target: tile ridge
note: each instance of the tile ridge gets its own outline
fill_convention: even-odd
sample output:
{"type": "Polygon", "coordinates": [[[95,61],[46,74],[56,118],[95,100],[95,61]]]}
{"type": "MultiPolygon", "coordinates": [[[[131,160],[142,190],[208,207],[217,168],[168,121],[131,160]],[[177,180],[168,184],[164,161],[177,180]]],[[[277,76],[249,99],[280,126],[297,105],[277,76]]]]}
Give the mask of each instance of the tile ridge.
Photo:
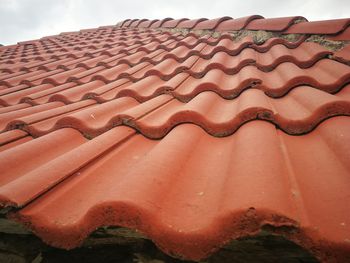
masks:
{"type": "MultiPolygon", "coordinates": [[[[106,132],[111,127],[125,125],[134,128],[147,137],[153,139],[159,139],[165,136],[176,126],[183,123],[192,123],[199,126],[209,134],[216,137],[225,137],[234,133],[245,123],[255,120],[264,120],[272,123],[284,132],[290,135],[297,135],[309,133],[325,120],[337,116],[350,116],[350,101],[342,96],[324,94],[317,90],[306,86],[296,88],[292,91],[295,96],[307,92],[316,99],[308,102],[296,100],[297,103],[305,104],[309,112],[307,116],[300,114],[299,118],[290,118],[285,108],[279,108],[282,102],[294,100],[291,95],[278,99],[270,98],[260,90],[256,89],[245,90],[240,96],[233,100],[225,100],[214,91],[203,91],[187,103],[183,103],[168,95],[159,95],[143,103],[133,103],[137,105],[130,109],[122,110],[106,118],[103,125],[99,123],[96,127],[89,128],[84,117],[74,117],[75,113],[69,115],[65,114],[53,122],[49,127],[37,128],[31,122],[23,121],[35,115],[29,115],[6,124],[5,130],[12,130],[20,127],[16,123],[21,123],[20,128],[34,137],[37,137],[57,129],[68,127],[76,129],[90,137],[106,132]],[[217,104],[217,106],[237,109],[234,115],[227,116],[218,122],[207,109],[195,108],[191,106],[204,100],[210,100],[212,105],[217,104]],[[167,111],[162,121],[154,122],[154,116],[167,111]],[[262,103],[253,104],[246,101],[249,96],[262,103]],[[314,102],[319,97],[321,102],[314,102]]],[[[108,105],[124,100],[136,100],[131,97],[121,97],[103,104],[104,108],[108,105]]],[[[87,117],[90,107],[85,107],[84,113],[87,117]]],[[[89,118],[89,124],[93,125],[94,121],[89,118]]],[[[44,120],[38,119],[35,123],[39,123],[44,120]]]]}

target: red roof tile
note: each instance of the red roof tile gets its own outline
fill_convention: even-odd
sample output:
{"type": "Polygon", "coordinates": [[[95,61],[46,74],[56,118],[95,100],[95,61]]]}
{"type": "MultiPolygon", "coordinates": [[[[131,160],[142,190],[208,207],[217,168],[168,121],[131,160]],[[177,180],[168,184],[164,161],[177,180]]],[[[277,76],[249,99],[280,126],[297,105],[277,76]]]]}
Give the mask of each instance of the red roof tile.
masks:
{"type": "Polygon", "coordinates": [[[140,19],[142,20],[137,20],[132,23],[131,23],[129,27],[138,27],[139,24],[143,22],[148,21],[147,19],[140,19]]]}
{"type": "Polygon", "coordinates": [[[348,26],[345,30],[338,34],[333,36],[334,35],[331,35],[327,36],[328,39],[338,41],[350,41],[350,27],[348,26]]]}
{"type": "Polygon", "coordinates": [[[226,20],[232,19],[231,17],[227,16],[223,17],[222,17],[214,19],[206,20],[199,23],[194,27],[194,29],[199,30],[203,29],[208,30],[212,30],[216,28],[219,24],[226,20]]]}
{"type": "Polygon", "coordinates": [[[243,18],[198,19],[126,20],[116,25],[47,37],[0,48],[0,165],[2,172],[0,179],[0,206],[13,208],[6,216],[25,224],[47,243],[62,248],[75,248],[98,226],[115,225],[139,229],[167,253],[195,260],[205,258],[230,240],[257,233],[266,225],[293,228],[283,234],[312,252],[323,262],[347,262],[349,255],[350,214],[348,208],[349,199],[350,113],[350,86],[349,45],[338,51],[331,51],[304,36],[293,42],[280,38],[271,38],[262,44],[255,43],[251,35],[238,40],[225,31],[242,29],[325,34],[347,33],[348,20],[293,23],[301,17],[265,19],[259,15],[243,18]],[[172,33],[153,28],[217,29],[221,36],[172,33]]]}
{"type": "Polygon", "coordinates": [[[162,23],[162,27],[169,28],[173,28],[177,27],[178,24],[184,21],[188,20],[190,19],[184,18],[180,19],[178,19],[166,21],[163,25],[162,23]]]}
{"type": "Polygon", "coordinates": [[[287,33],[309,34],[336,34],[340,32],[346,28],[350,25],[350,18],[348,19],[341,19],[327,20],[321,21],[303,22],[292,25],[286,32],[287,33]]]}
{"type": "Polygon", "coordinates": [[[158,19],[154,19],[156,20],[146,20],[142,22],[139,24],[138,23],[138,27],[142,28],[143,27],[147,28],[149,27],[156,22],[160,20],[158,19]]]}
{"type": "Polygon", "coordinates": [[[217,28],[216,29],[220,31],[221,31],[240,30],[244,28],[253,20],[263,18],[262,16],[258,15],[254,15],[250,16],[244,17],[234,19],[226,20],[219,24],[217,28]]]}
{"type": "Polygon", "coordinates": [[[245,28],[245,29],[252,30],[259,30],[278,31],[283,31],[285,30],[297,21],[304,20],[305,20],[305,18],[300,16],[294,16],[292,17],[271,18],[266,19],[264,18],[252,20],[245,28]]]}
{"type": "Polygon", "coordinates": [[[138,19],[134,19],[132,20],[125,20],[123,24],[122,23],[122,27],[129,27],[133,22],[138,21],[138,19]]]}
{"type": "Polygon", "coordinates": [[[334,58],[341,62],[345,63],[350,64],[350,46],[349,44],[347,45],[343,48],[340,50],[334,53],[334,58]]]}
{"type": "Polygon", "coordinates": [[[168,21],[173,20],[172,18],[165,18],[163,19],[158,21],[151,25],[150,28],[154,28],[161,27],[164,23],[168,21]]]}
{"type": "Polygon", "coordinates": [[[191,29],[195,27],[198,23],[208,20],[209,19],[203,18],[199,18],[201,19],[186,20],[178,24],[178,27],[181,28],[186,28],[191,29]]]}

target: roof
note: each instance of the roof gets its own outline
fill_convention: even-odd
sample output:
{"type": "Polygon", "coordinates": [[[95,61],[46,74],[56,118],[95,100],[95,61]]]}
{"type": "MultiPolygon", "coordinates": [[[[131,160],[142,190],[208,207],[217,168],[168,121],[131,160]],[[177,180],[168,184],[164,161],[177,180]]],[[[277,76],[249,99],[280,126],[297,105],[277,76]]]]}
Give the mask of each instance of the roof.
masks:
{"type": "Polygon", "coordinates": [[[166,253],[184,258],[198,260],[206,257],[232,239],[256,234],[268,225],[273,233],[281,234],[306,248],[323,262],[347,262],[350,254],[350,180],[350,45],[350,19],[308,22],[304,17],[265,18],[256,15],[242,18],[194,19],[126,20],[115,25],[59,34],[0,48],[0,166],[2,170],[0,181],[0,202],[8,217],[24,224],[48,244],[67,249],[78,246],[98,226],[116,225],[137,229],[149,237],[166,253]]]}

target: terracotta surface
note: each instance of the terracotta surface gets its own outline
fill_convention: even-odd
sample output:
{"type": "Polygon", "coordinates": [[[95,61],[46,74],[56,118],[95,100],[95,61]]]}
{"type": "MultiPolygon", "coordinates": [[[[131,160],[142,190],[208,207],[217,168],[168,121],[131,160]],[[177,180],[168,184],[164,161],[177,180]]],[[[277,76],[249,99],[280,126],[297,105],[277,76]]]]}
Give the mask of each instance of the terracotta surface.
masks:
{"type": "Polygon", "coordinates": [[[163,25],[162,23],[162,27],[169,28],[173,28],[175,27],[180,23],[184,21],[189,20],[190,19],[184,18],[180,19],[178,19],[166,21],[163,25]]]}
{"type": "Polygon", "coordinates": [[[338,51],[334,53],[334,58],[341,62],[345,63],[350,64],[350,45],[346,45],[345,47],[338,51]]]}
{"type": "Polygon", "coordinates": [[[347,27],[345,30],[338,34],[334,35],[328,35],[327,38],[331,40],[339,41],[343,40],[344,41],[350,41],[350,27],[347,27]]]}
{"type": "Polygon", "coordinates": [[[340,19],[330,20],[318,21],[304,22],[292,25],[287,31],[286,29],[286,33],[299,33],[316,34],[335,34],[339,33],[347,28],[350,24],[350,18],[345,18],[347,19],[340,19]]]}
{"type": "Polygon", "coordinates": [[[263,19],[263,17],[259,15],[252,15],[250,16],[238,18],[233,19],[224,21],[221,23],[220,23],[216,29],[220,31],[239,30],[243,29],[252,21],[256,19],[263,19]]]}
{"type": "Polygon", "coordinates": [[[156,19],[152,20],[146,20],[138,24],[138,27],[142,28],[145,27],[149,27],[156,22],[160,20],[159,19],[156,19]]]}
{"type": "Polygon", "coordinates": [[[186,18],[178,19],[167,18],[153,23],[147,23],[143,20],[126,20],[119,24],[123,27],[133,27],[142,23],[142,28],[154,28],[158,27],[173,28],[177,27],[179,28],[205,30],[232,31],[244,29],[251,30],[259,30],[274,31],[286,33],[307,34],[315,34],[330,35],[329,38],[335,40],[349,40],[349,30],[347,30],[350,25],[350,18],[337,19],[320,21],[309,21],[305,18],[301,16],[297,16],[273,18],[265,18],[259,15],[253,15],[245,17],[233,18],[228,16],[212,19],[201,18],[199,19],[190,20],[186,18]]]}
{"type": "Polygon", "coordinates": [[[245,29],[252,30],[261,30],[278,31],[282,31],[286,29],[295,23],[305,20],[305,18],[300,16],[295,16],[293,17],[283,17],[279,18],[261,19],[256,19],[250,22],[245,28],[245,29]]]}
{"type": "Polygon", "coordinates": [[[349,46],[340,41],[341,49],[335,51],[307,39],[305,34],[294,41],[273,37],[259,44],[252,35],[234,39],[230,31],[245,29],[325,35],[330,39],[347,34],[349,19],[308,22],[303,17],[265,18],[256,15],[243,18],[193,19],[128,19],[115,25],[59,34],[0,48],[0,206],[6,209],[7,217],[23,223],[48,244],[69,249],[80,245],[88,235],[102,225],[116,225],[138,229],[150,238],[167,254],[196,261],[207,257],[232,239],[256,234],[267,227],[274,233],[281,234],[308,250],[322,262],[350,262],[350,213],[348,208],[350,183],[350,85],[349,46]],[[175,27],[187,30],[171,30],[175,27]]]}
{"type": "Polygon", "coordinates": [[[154,28],[161,27],[166,21],[173,20],[172,18],[166,18],[162,19],[156,22],[149,26],[150,28],[154,28]]]}
{"type": "Polygon", "coordinates": [[[207,20],[209,19],[203,18],[198,18],[200,19],[187,20],[180,23],[179,23],[178,27],[191,29],[193,28],[199,23],[203,21],[207,20]]]}
{"type": "Polygon", "coordinates": [[[214,19],[206,20],[199,23],[194,27],[194,29],[201,30],[211,30],[215,29],[218,25],[224,21],[231,19],[232,19],[231,17],[227,16],[226,17],[222,17],[214,19]]]}

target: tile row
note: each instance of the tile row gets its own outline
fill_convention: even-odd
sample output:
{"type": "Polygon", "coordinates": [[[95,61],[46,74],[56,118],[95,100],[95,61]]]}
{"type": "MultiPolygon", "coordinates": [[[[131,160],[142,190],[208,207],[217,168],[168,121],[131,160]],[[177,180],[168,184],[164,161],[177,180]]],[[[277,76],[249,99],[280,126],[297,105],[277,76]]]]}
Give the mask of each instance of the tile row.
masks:
{"type": "Polygon", "coordinates": [[[178,28],[198,30],[236,31],[237,30],[261,30],[281,32],[291,34],[337,34],[348,28],[350,24],[350,20],[349,18],[308,22],[304,17],[299,16],[272,18],[265,18],[259,15],[253,15],[234,19],[227,16],[214,19],[207,19],[203,18],[190,20],[185,18],[179,19],[166,18],[162,20],[150,20],[144,19],[140,20],[136,19],[132,20],[128,19],[116,24],[122,28],[178,28]]]}
{"type": "Polygon", "coordinates": [[[116,225],[137,229],[149,237],[161,248],[168,253],[190,259],[197,260],[205,257],[232,239],[255,234],[266,226],[289,239],[308,249],[321,260],[328,260],[332,256],[339,262],[344,262],[349,252],[350,214],[348,209],[349,165],[350,117],[335,117],[325,121],[310,133],[302,136],[290,136],[264,121],[253,121],[243,125],[234,135],[223,138],[216,138],[208,135],[195,125],[185,124],[177,126],[161,140],[151,140],[126,127],[116,127],[91,140],[87,140],[76,130],[69,128],[60,129],[39,138],[19,144],[0,153],[0,167],[9,167],[3,171],[0,180],[0,201],[3,206],[14,206],[23,208],[10,213],[9,217],[24,224],[47,243],[58,247],[69,248],[79,246],[87,236],[99,226],[116,225]],[[332,216],[324,216],[325,211],[332,216]]]}
{"type": "Polygon", "coordinates": [[[121,40],[140,39],[144,38],[145,35],[151,34],[155,34],[160,33],[154,30],[140,30],[136,31],[133,29],[122,29],[114,28],[114,33],[104,33],[94,34],[90,36],[85,35],[80,32],[67,34],[62,33],[61,35],[45,37],[40,39],[28,41],[20,42],[16,45],[4,46],[0,47],[0,54],[2,55],[12,53],[17,53],[44,50],[55,48],[66,48],[74,46],[86,45],[101,42],[102,39],[108,42],[112,42],[117,39],[121,40]]]}
{"type": "Polygon", "coordinates": [[[178,35],[180,34],[171,35],[167,32],[154,32],[146,35],[140,39],[129,38],[129,39],[123,37],[114,39],[107,39],[103,41],[97,41],[97,43],[85,44],[87,43],[80,43],[73,46],[65,47],[61,47],[57,49],[50,48],[42,50],[37,52],[27,53],[19,52],[21,53],[12,53],[4,54],[1,58],[4,62],[8,64],[12,64],[16,62],[25,62],[42,59],[49,58],[53,58],[66,55],[65,56],[69,55],[74,56],[78,54],[94,53],[93,50],[98,50],[103,48],[107,49],[111,49],[111,53],[113,50],[113,48],[121,46],[126,47],[137,44],[143,45],[147,44],[152,41],[154,42],[163,43],[165,40],[183,38],[183,36],[178,35]]]}
{"type": "Polygon", "coordinates": [[[189,20],[184,19],[176,20],[166,19],[159,21],[154,20],[152,27],[147,29],[147,24],[153,21],[141,21],[138,24],[139,27],[128,27],[128,20],[123,23],[125,27],[111,26],[103,27],[75,32],[61,33],[60,35],[45,37],[39,40],[34,40],[21,42],[17,45],[13,45],[5,47],[0,47],[0,56],[7,54],[18,54],[23,53],[35,54],[36,51],[52,49],[55,45],[57,49],[70,47],[74,45],[79,46],[79,43],[86,46],[100,42],[103,40],[112,42],[116,39],[124,40],[124,37],[132,37],[136,39],[142,39],[142,34],[157,33],[154,29],[163,25],[165,28],[177,25],[176,21],[180,21],[179,26],[190,29],[195,25],[198,29],[213,28],[219,22],[217,29],[222,31],[247,29],[250,30],[265,30],[278,31],[285,30],[288,26],[292,26],[285,32],[289,33],[310,34],[331,34],[327,37],[334,40],[349,40],[348,32],[350,32],[348,27],[349,23],[349,19],[343,19],[324,21],[306,22],[304,18],[296,16],[292,17],[265,19],[260,16],[251,16],[237,19],[231,19],[227,17],[212,20],[202,19],[189,20]],[[143,33],[140,29],[145,31],[143,33]]]}
{"type": "Polygon", "coordinates": [[[96,137],[116,126],[126,125],[134,128],[147,137],[157,139],[164,137],[177,125],[183,123],[192,123],[201,127],[208,133],[217,137],[221,137],[231,135],[246,122],[258,119],[269,121],[288,134],[303,134],[311,131],[321,122],[330,117],[342,115],[350,115],[350,84],[334,95],[306,86],[300,86],[290,91],[288,95],[278,99],[274,99],[267,96],[259,89],[249,89],[241,93],[237,99],[225,100],[213,92],[205,91],[200,93],[187,103],[182,102],[169,95],[160,95],[141,103],[129,96],[119,98],[100,104],[90,99],[80,101],[66,105],[62,102],[57,101],[35,106],[28,106],[28,104],[19,104],[13,107],[10,111],[6,111],[8,107],[0,109],[0,131],[7,131],[20,128],[35,137],[41,136],[64,127],[71,127],[81,132],[88,138],[96,137]]]}
{"type": "MultiPolygon", "coordinates": [[[[82,60],[90,58],[101,63],[106,63],[106,66],[111,66],[109,63],[113,56],[117,56],[126,55],[130,56],[142,52],[150,56],[159,54],[163,51],[165,56],[168,51],[169,55],[179,60],[187,58],[193,54],[200,55],[205,58],[209,58],[219,51],[223,51],[230,55],[238,55],[243,49],[248,47],[260,53],[264,53],[268,51],[276,45],[292,50],[299,47],[303,40],[301,37],[298,41],[290,42],[280,38],[273,38],[260,45],[254,44],[252,37],[246,37],[239,41],[233,41],[232,37],[226,34],[216,38],[208,36],[199,37],[192,34],[186,36],[162,34],[156,37],[145,38],[141,41],[133,41],[125,42],[119,41],[106,45],[100,45],[100,48],[95,48],[89,47],[90,51],[83,51],[69,52],[66,50],[62,53],[50,55],[36,56],[31,58],[6,60],[0,69],[3,74],[0,74],[0,79],[11,77],[11,75],[3,73],[10,73],[19,74],[18,70],[28,72],[40,69],[51,70],[58,67],[66,67],[65,63],[69,62],[68,66],[76,61],[82,60]],[[201,54],[200,51],[206,46],[205,53],[201,54]]],[[[301,48],[308,52],[314,48],[316,52],[332,53],[313,43],[305,43],[301,48]]],[[[97,62],[93,65],[82,65],[88,68],[95,66],[97,62]]],[[[152,58],[147,59],[152,61],[152,58]]]]}
{"type": "MultiPolygon", "coordinates": [[[[147,62],[143,62],[137,66],[133,67],[123,64],[110,68],[99,66],[90,70],[80,67],[69,70],[58,69],[40,74],[32,73],[32,77],[28,77],[24,80],[17,78],[11,80],[7,84],[13,83],[13,87],[5,88],[0,90],[0,105],[7,106],[25,102],[35,105],[46,103],[52,101],[61,101],[67,104],[85,99],[94,99],[99,103],[108,101],[119,97],[130,96],[142,102],[161,94],[170,94],[182,101],[188,101],[198,94],[203,91],[214,91],[224,98],[229,99],[235,98],[243,91],[252,87],[263,90],[268,96],[275,97],[285,96],[292,89],[301,85],[308,85],[327,92],[333,93],[338,91],[345,85],[350,82],[350,67],[330,59],[321,59],[309,68],[303,69],[290,62],[283,62],[270,72],[261,71],[254,65],[248,64],[236,73],[234,67],[230,67],[229,61],[212,63],[198,57],[193,56],[180,64],[171,58],[167,59],[155,66],[147,62]]],[[[227,54],[218,51],[217,59],[228,58],[227,54]]]]}
{"type": "MultiPolygon", "coordinates": [[[[205,54],[208,49],[204,46],[198,45],[200,51],[190,50],[182,58],[180,54],[175,54],[182,48],[176,49],[172,52],[168,53],[160,51],[153,52],[148,55],[142,51],[136,53],[130,56],[124,54],[118,55],[112,58],[104,55],[91,59],[85,58],[72,60],[68,59],[66,66],[56,62],[49,63],[45,65],[41,65],[35,70],[28,72],[19,72],[0,75],[1,94],[7,93],[7,89],[24,84],[31,86],[43,84],[47,83],[51,83],[57,86],[68,82],[75,81],[80,84],[89,82],[92,80],[99,79],[107,83],[123,78],[127,78],[134,82],[142,79],[147,76],[156,75],[164,80],[168,80],[175,76],[177,73],[184,72],[196,78],[201,78],[209,71],[213,69],[220,69],[230,75],[235,75],[249,65],[254,66],[259,71],[270,72],[281,67],[283,68],[282,64],[288,64],[292,63],[299,68],[308,68],[318,62],[321,64],[333,63],[329,60],[324,60],[329,62],[321,62],[322,59],[329,56],[330,52],[312,44],[303,46],[297,49],[290,50],[281,45],[274,46],[269,53],[259,53],[250,48],[243,49],[238,55],[234,56],[230,55],[223,51],[218,52],[207,56],[205,54]]],[[[333,62],[336,65],[341,63],[333,62]]]]}

